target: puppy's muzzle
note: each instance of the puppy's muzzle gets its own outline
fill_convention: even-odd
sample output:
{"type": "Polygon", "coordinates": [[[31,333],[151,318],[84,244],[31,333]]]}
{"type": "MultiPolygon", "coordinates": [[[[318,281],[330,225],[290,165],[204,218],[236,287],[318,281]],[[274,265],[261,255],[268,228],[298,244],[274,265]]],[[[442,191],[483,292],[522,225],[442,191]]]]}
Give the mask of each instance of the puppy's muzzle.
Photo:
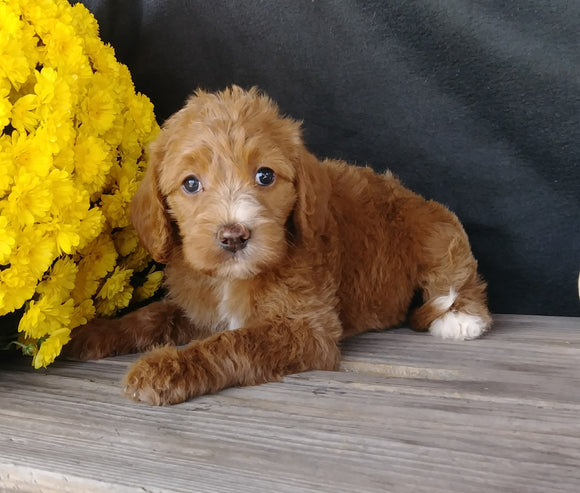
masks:
{"type": "Polygon", "coordinates": [[[233,224],[228,224],[223,226],[218,229],[216,237],[219,245],[224,249],[230,252],[234,253],[245,248],[250,238],[251,234],[250,230],[245,225],[238,223],[233,224]]]}

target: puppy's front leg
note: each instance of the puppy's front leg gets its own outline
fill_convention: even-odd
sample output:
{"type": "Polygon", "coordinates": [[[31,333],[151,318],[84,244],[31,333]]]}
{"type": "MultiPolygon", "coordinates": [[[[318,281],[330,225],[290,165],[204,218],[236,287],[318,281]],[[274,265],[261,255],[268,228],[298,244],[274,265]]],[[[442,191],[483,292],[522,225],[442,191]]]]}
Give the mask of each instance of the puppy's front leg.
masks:
{"type": "Polygon", "coordinates": [[[316,329],[308,321],[294,319],[269,326],[251,327],[222,332],[203,340],[195,342],[180,350],[169,346],[155,350],[138,360],[130,369],[125,379],[125,392],[132,399],[158,405],[175,404],[196,396],[217,391],[226,387],[252,385],[279,380],[282,376],[311,369],[333,370],[337,367],[340,357],[337,340],[328,330],[316,329]]]}
{"type": "Polygon", "coordinates": [[[63,356],[73,359],[82,360],[91,360],[115,355],[133,353],[149,349],[153,345],[171,343],[181,345],[190,342],[194,336],[194,327],[190,320],[185,316],[180,308],[168,301],[162,300],[145,306],[118,319],[96,319],[89,321],[86,325],[73,329],[71,341],[63,347],[63,356]]]}

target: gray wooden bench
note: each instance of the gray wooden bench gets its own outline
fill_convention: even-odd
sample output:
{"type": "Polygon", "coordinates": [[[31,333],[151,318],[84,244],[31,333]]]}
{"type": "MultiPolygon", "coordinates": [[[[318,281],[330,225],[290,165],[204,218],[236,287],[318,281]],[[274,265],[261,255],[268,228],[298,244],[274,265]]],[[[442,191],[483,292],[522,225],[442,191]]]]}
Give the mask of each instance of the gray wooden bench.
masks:
{"type": "Polygon", "coordinates": [[[404,329],[364,334],[344,343],[343,372],[309,372],[285,378],[283,382],[248,388],[233,388],[171,407],[158,408],[132,403],[121,395],[120,379],[134,356],[84,363],[58,362],[44,371],[32,371],[28,362],[10,361],[0,363],[0,491],[71,492],[324,492],[580,492],[580,318],[497,315],[494,331],[480,341],[448,342],[404,329]]]}

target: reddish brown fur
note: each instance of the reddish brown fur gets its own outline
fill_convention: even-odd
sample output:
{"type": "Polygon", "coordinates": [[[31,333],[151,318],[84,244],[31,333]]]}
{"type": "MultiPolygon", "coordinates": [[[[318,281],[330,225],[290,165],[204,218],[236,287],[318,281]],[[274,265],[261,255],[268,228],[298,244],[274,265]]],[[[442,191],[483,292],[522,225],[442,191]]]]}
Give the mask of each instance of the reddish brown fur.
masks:
{"type": "Polygon", "coordinates": [[[406,321],[410,304],[416,291],[421,290],[424,303],[407,319],[414,329],[425,329],[443,313],[458,311],[480,317],[488,328],[491,320],[486,307],[485,285],[479,277],[467,238],[457,218],[442,205],[425,199],[403,187],[389,172],[383,175],[338,161],[319,161],[303,147],[299,123],[279,115],[276,105],[255,90],[245,91],[235,87],[214,95],[198,91],[183,108],[167,121],[152,148],[150,165],[132,204],[132,218],[141,240],[156,260],[166,263],[167,298],[114,321],[96,320],[75,331],[66,351],[70,357],[90,359],[143,350],[159,344],[190,344],[181,350],[169,345],[149,352],[133,365],[125,379],[128,396],[154,404],[169,404],[234,385],[251,385],[278,379],[284,375],[311,369],[336,369],[340,357],[338,341],[363,331],[401,325],[406,321]],[[216,231],[229,217],[243,215],[252,234],[246,249],[233,255],[216,244],[216,231]],[[276,172],[276,182],[267,188],[256,184],[254,178],[257,168],[267,166],[276,172]],[[192,196],[183,192],[182,181],[193,174],[201,180],[204,190],[192,196]],[[433,300],[449,295],[451,287],[459,294],[451,307],[444,307],[433,300]]]}

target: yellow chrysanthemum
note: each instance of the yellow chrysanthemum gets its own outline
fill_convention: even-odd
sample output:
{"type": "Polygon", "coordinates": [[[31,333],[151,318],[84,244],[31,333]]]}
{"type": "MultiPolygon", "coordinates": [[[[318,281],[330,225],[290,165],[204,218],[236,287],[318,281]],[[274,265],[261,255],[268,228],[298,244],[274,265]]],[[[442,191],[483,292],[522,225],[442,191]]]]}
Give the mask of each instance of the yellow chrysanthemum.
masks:
{"type": "Polygon", "coordinates": [[[158,131],[150,101],[144,95],[136,94],[128,68],[116,61],[113,49],[98,38],[98,23],[82,4],[71,5],[67,0],[0,0],[0,316],[22,309],[19,327],[19,341],[27,355],[32,355],[34,367],[44,366],[53,361],[69,338],[71,330],[97,315],[113,315],[130,303],[132,298],[141,299],[156,290],[160,275],[151,271],[135,297],[133,285],[151,265],[151,259],[142,247],[129,223],[128,206],[145,169],[145,150],[158,131]]]}
{"type": "Polygon", "coordinates": [[[46,187],[42,178],[31,173],[21,172],[15,178],[11,192],[5,202],[4,213],[11,218],[11,220],[24,226],[30,226],[36,222],[43,221],[48,218],[48,213],[51,207],[53,198],[52,191],[46,187]]]}
{"type": "Polygon", "coordinates": [[[109,147],[104,140],[94,135],[86,135],[83,133],[77,137],[77,141],[74,148],[75,170],[75,175],[83,186],[91,193],[97,192],[102,190],[106,182],[107,175],[113,163],[110,157],[109,147]]]}
{"type": "Polygon", "coordinates": [[[14,162],[13,162],[11,149],[12,147],[10,136],[2,136],[0,139],[0,197],[3,197],[10,188],[13,182],[14,174],[14,162]]]}
{"type": "Polygon", "coordinates": [[[100,209],[95,207],[88,209],[80,221],[79,230],[80,241],[78,246],[79,250],[83,250],[89,243],[96,239],[103,230],[103,227],[105,223],[105,218],[100,209]]]}
{"type": "Polygon", "coordinates": [[[43,178],[49,174],[52,166],[52,155],[49,150],[49,143],[45,134],[37,133],[30,135],[25,132],[14,131],[11,136],[11,158],[14,166],[20,175],[25,175],[43,178]]]}
{"type": "Polygon", "coordinates": [[[36,128],[39,119],[35,111],[37,107],[37,96],[34,94],[28,94],[16,100],[11,109],[11,125],[21,134],[27,132],[31,132],[36,128]]]}
{"type": "Polygon", "coordinates": [[[130,280],[134,270],[120,267],[116,267],[112,275],[107,279],[97,295],[99,299],[96,308],[97,313],[103,316],[110,316],[118,310],[124,308],[129,305],[133,295],[133,288],[130,284],[130,280]]]}
{"type": "Polygon", "coordinates": [[[8,92],[5,87],[4,89],[0,89],[0,129],[2,129],[10,123],[11,119],[11,115],[13,106],[11,102],[8,97],[8,92]]]}
{"type": "Polygon", "coordinates": [[[94,317],[96,312],[92,299],[87,299],[76,305],[72,315],[71,320],[69,327],[72,329],[85,324],[94,317]]]}
{"type": "Polygon", "coordinates": [[[17,90],[26,80],[30,72],[32,66],[31,61],[27,56],[30,40],[23,40],[22,31],[24,27],[18,15],[9,6],[3,3],[0,6],[0,78],[6,78],[17,90]]]}
{"type": "Polygon", "coordinates": [[[75,287],[71,293],[76,302],[80,302],[95,295],[98,291],[101,279],[105,278],[115,267],[118,255],[111,237],[110,233],[104,232],[80,252],[81,258],[78,263],[79,267],[79,271],[77,277],[75,287]]]}
{"type": "Polygon", "coordinates": [[[110,90],[110,84],[106,77],[96,73],[92,80],[86,97],[81,104],[82,111],[79,116],[83,125],[93,129],[96,135],[101,135],[107,132],[113,125],[117,116],[120,104],[114,92],[110,90]]]}
{"type": "Polygon", "coordinates": [[[8,221],[6,217],[0,215],[0,265],[6,265],[11,254],[15,246],[15,236],[13,232],[8,227],[8,221]]]}
{"type": "Polygon", "coordinates": [[[116,293],[112,298],[99,300],[96,307],[96,313],[102,317],[109,317],[111,316],[121,309],[126,308],[132,300],[133,294],[133,286],[127,285],[125,289],[116,293]]]}
{"type": "Polygon", "coordinates": [[[34,91],[38,98],[39,103],[37,112],[42,120],[48,120],[51,118],[63,119],[70,118],[73,112],[73,100],[70,87],[65,77],[61,75],[55,69],[44,67],[40,72],[35,70],[36,80],[34,91]]]}
{"type": "Polygon", "coordinates": [[[24,267],[34,276],[35,282],[38,281],[50,266],[56,256],[56,243],[49,227],[45,224],[34,225],[26,226],[16,233],[16,247],[11,257],[11,265],[14,267],[24,267]]]}
{"type": "Polygon", "coordinates": [[[133,252],[124,259],[123,265],[137,272],[144,270],[150,262],[150,257],[147,251],[139,244],[134,252],[133,252]]]}
{"type": "Polygon", "coordinates": [[[33,359],[33,364],[36,369],[47,366],[48,364],[52,363],[59,354],[63,345],[67,343],[70,339],[70,330],[65,327],[52,331],[49,337],[42,342],[33,359]]]}
{"type": "Polygon", "coordinates": [[[46,53],[44,63],[61,68],[66,71],[75,71],[73,67],[78,66],[83,56],[83,51],[80,39],[75,36],[74,27],[63,22],[57,21],[51,25],[49,30],[44,34],[40,36],[44,44],[46,53]]]}
{"type": "Polygon", "coordinates": [[[76,276],[78,272],[78,267],[71,257],[63,257],[55,262],[46,278],[38,284],[36,292],[52,299],[63,301],[69,297],[71,291],[74,289],[76,276]]]}
{"type": "Polygon", "coordinates": [[[158,290],[162,283],[163,279],[163,272],[161,271],[152,270],[147,276],[146,281],[142,285],[135,289],[133,297],[133,301],[141,301],[149,298],[153,296],[158,290]]]}
{"type": "Polygon", "coordinates": [[[24,333],[29,337],[39,339],[51,334],[58,330],[69,326],[74,310],[74,301],[70,299],[64,302],[61,302],[48,296],[41,296],[38,301],[31,301],[27,310],[22,317],[19,324],[19,331],[24,333]]]}
{"type": "Polygon", "coordinates": [[[97,297],[104,299],[111,299],[119,292],[124,290],[129,284],[133,272],[131,269],[127,269],[116,267],[112,275],[108,278],[99,292],[97,297]]]}
{"type": "Polygon", "coordinates": [[[0,271],[0,316],[4,315],[22,307],[23,304],[34,295],[37,279],[27,266],[11,266],[11,267],[0,271]]]}
{"type": "MultiPolygon", "coordinates": [[[[138,245],[138,239],[136,231],[133,229],[125,229],[117,231],[113,234],[113,238],[116,249],[121,256],[125,257],[134,251],[135,251],[138,245]]],[[[1,228],[1,222],[0,225],[1,228]]]]}

